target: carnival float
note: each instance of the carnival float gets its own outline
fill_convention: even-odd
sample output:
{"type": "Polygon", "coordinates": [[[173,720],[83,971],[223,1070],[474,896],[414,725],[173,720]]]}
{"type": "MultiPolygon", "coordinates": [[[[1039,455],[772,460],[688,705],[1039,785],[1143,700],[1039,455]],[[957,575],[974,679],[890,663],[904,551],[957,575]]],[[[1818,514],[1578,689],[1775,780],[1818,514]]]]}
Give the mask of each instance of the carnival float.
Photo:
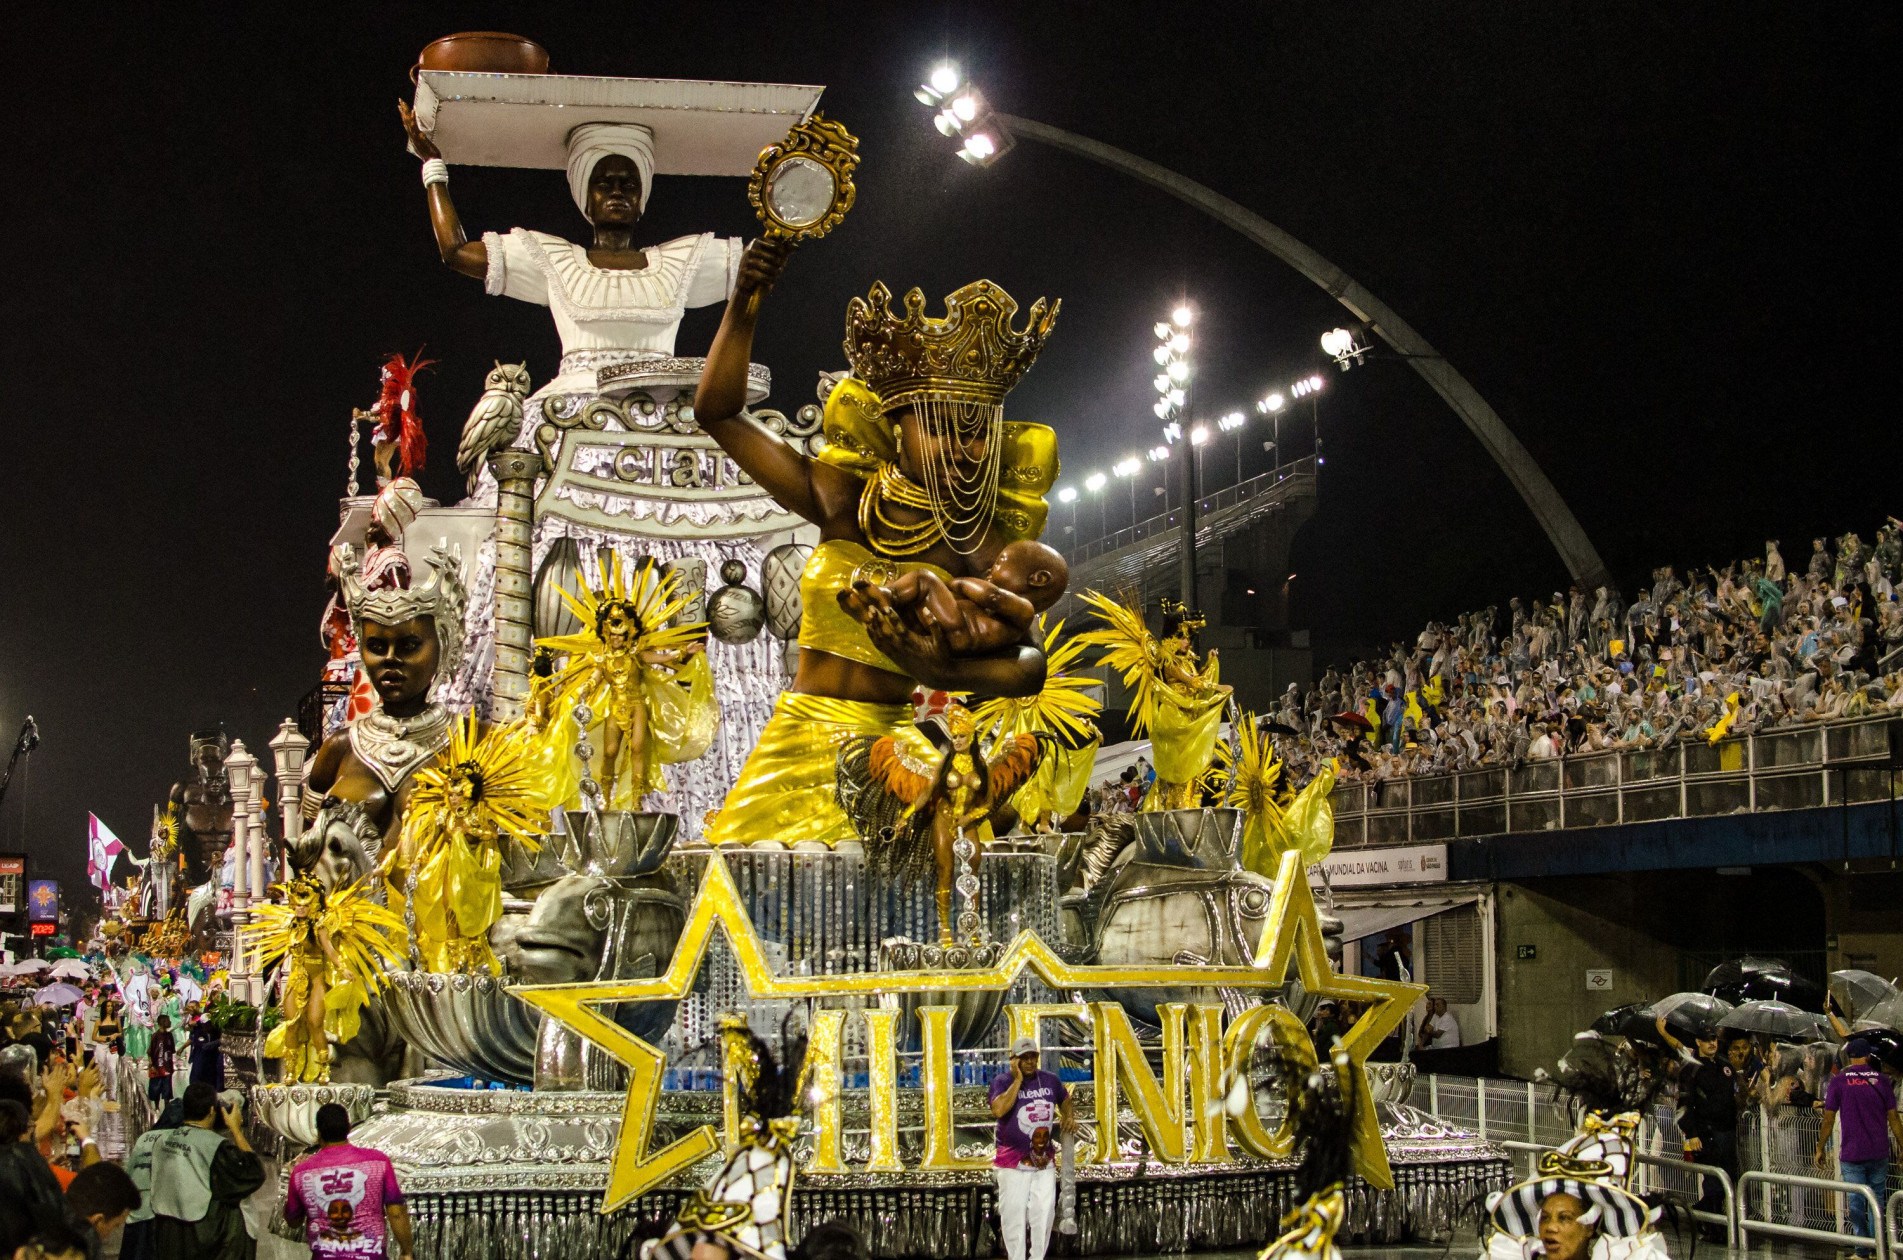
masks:
{"type": "MultiPolygon", "coordinates": [[[[207,737],[159,827],[177,860],[151,864],[127,916],[216,934],[213,857],[228,870],[231,992],[277,1015],[255,1046],[257,1113],[290,1144],[310,1142],[316,1106],[343,1101],[396,1163],[426,1257],[604,1255],[681,1210],[736,1149],[771,1149],[771,1176],[797,1179],[779,1241],[822,1219],[856,1225],[876,1256],[989,1256],[991,1117],[984,1088],[1013,1037],[1031,1035],[1076,1093],[1082,1129],[1066,1150],[1061,1226],[1087,1254],[1262,1246],[1300,1206],[1291,1088],[1313,1072],[1341,1076],[1351,1169],[1327,1188],[1330,1237],[1444,1237],[1455,1213],[1506,1182],[1503,1152],[1406,1106],[1410,1067],[1366,1062],[1422,991],[1417,985],[1339,974],[1339,929],[1304,874],[1333,841],[1325,780],[1295,795],[1197,642],[1193,609],[1147,610],[1092,591],[1088,627],[1045,619],[1067,581],[1062,557],[1039,541],[1060,462],[1052,428],[1005,418],[1008,396],[1058,326],[1058,302],[1021,303],[981,278],[936,301],[873,281],[844,311],[843,356],[778,410],[751,343],[780,273],[851,211],[858,143],[804,85],[563,76],[528,41],[458,37],[427,49],[402,116],[441,259],[494,294],[549,308],[563,343],[560,364],[508,363],[460,383],[475,399],[454,452],[469,497],[432,504],[412,479],[426,457],[417,359],[390,359],[372,408],[351,413],[348,478],[329,555],[322,698],[273,738],[274,812],[256,757],[207,737]],[[451,171],[487,165],[560,170],[593,235],[585,244],[528,228],[473,233],[450,197],[451,171]],[[1122,677],[1160,776],[1141,812],[1089,819],[1078,811],[1097,747],[1098,665],[1122,677]],[[708,233],[637,247],[638,219],[668,178],[741,178],[762,230],[754,243],[708,233]],[[799,1059],[798,1123],[746,1121],[755,1052],[799,1059]],[[1338,1046],[1311,1046],[1303,1021],[1322,995],[1367,1005],[1338,1046]],[[725,316],[705,359],[674,344],[685,309],[720,304],[725,316]]],[[[459,386],[440,365],[427,380],[433,399],[459,386]]]]}

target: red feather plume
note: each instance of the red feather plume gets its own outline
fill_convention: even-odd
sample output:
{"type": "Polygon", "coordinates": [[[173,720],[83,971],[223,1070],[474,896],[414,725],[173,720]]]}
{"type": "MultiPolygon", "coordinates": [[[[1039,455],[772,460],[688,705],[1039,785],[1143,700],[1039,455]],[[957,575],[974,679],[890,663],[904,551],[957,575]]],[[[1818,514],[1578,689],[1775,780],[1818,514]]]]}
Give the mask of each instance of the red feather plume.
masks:
{"type": "Polygon", "coordinates": [[[382,367],[380,395],[372,410],[378,420],[376,436],[383,442],[397,442],[400,467],[397,475],[412,476],[423,469],[427,451],[427,442],[416,407],[415,376],[435,361],[422,359],[420,349],[417,356],[407,361],[401,354],[392,354],[382,367]]]}

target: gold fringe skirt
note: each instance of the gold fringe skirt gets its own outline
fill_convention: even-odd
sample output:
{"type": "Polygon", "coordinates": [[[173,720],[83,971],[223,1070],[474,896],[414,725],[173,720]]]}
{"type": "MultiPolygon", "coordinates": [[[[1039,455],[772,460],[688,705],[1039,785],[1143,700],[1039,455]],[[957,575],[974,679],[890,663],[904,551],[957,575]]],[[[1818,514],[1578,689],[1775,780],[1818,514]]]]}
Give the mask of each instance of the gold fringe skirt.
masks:
{"type": "Polygon", "coordinates": [[[777,841],[788,845],[816,840],[830,846],[857,839],[850,822],[836,802],[835,789],[839,747],[856,736],[892,734],[910,727],[915,714],[911,704],[878,704],[788,692],[781,695],[739,777],[708,830],[707,839],[715,845],[777,841]]]}

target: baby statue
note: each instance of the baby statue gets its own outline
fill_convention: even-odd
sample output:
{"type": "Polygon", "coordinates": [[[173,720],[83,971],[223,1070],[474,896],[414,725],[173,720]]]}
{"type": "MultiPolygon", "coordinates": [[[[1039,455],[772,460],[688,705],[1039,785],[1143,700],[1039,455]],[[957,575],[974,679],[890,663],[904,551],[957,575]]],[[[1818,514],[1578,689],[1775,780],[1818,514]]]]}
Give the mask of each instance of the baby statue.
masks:
{"type": "Polygon", "coordinates": [[[1068,584],[1068,567],[1063,557],[1052,547],[1031,539],[1019,539],[1001,549],[983,578],[961,577],[948,580],[929,570],[912,570],[899,575],[887,588],[901,615],[923,634],[942,629],[948,649],[957,655],[983,654],[1023,641],[1037,614],[1050,609],[1062,596],[1068,584]]]}

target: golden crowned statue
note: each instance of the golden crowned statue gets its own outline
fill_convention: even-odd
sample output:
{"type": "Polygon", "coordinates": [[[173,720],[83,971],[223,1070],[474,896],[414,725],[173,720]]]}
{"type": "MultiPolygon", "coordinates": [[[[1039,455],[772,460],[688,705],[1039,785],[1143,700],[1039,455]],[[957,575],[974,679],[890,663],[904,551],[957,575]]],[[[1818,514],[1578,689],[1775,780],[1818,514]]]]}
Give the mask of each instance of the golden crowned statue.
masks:
{"type": "MultiPolygon", "coordinates": [[[[824,411],[825,449],[810,460],[723,419],[707,401],[723,348],[718,340],[697,408],[703,425],[748,471],[824,531],[801,576],[800,668],[710,829],[712,842],[816,842],[830,846],[857,838],[835,795],[840,750],[854,740],[909,731],[914,719],[912,689],[983,690],[991,694],[1034,695],[1043,683],[1043,652],[1035,638],[977,659],[927,659],[898,650],[922,640],[884,590],[904,573],[927,572],[944,581],[981,579],[1002,548],[1039,535],[1049,511],[1044,497],[1059,472],[1055,434],[1048,426],[1004,421],[1004,397],[1032,365],[1050,333],[1059,304],[1036,301],[1021,328],[1013,324],[1019,305],[996,284],[981,279],[948,295],[943,318],[926,315],[923,292],[913,288],[895,313],[883,283],[848,304],[844,348],[853,373],[833,388],[824,411]]],[[[750,337],[746,314],[731,309],[721,337],[750,337]]]]}

